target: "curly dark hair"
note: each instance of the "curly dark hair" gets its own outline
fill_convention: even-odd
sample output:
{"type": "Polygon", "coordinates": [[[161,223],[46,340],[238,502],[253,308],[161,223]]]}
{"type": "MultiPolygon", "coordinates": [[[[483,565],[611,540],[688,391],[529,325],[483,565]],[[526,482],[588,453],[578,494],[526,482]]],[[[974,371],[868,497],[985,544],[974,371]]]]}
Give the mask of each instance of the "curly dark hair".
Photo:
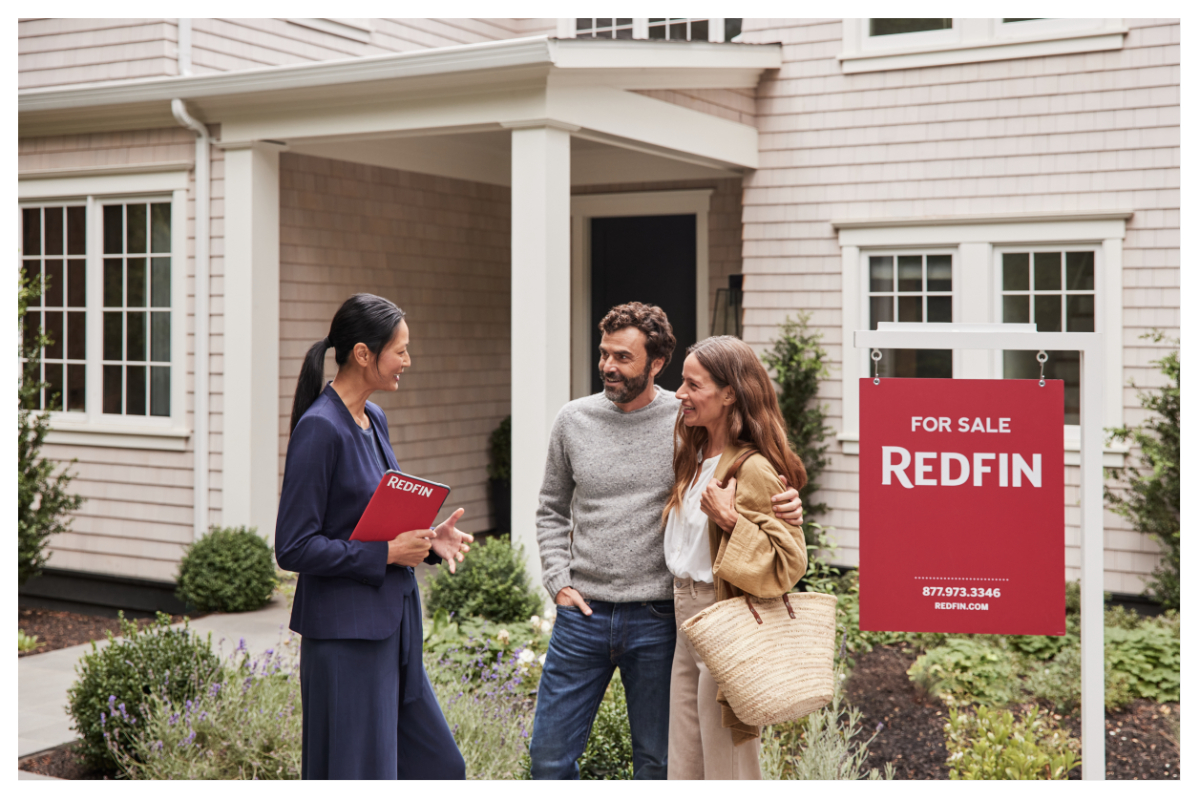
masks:
{"type": "Polygon", "coordinates": [[[660,307],[636,302],[630,302],[613,307],[600,322],[598,327],[604,333],[612,334],[629,327],[635,327],[647,337],[646,348],[650,363],[660,358],[664,359],[663,370],[670,364],[676,344],[676,338],[666,314],[660,307]]]}

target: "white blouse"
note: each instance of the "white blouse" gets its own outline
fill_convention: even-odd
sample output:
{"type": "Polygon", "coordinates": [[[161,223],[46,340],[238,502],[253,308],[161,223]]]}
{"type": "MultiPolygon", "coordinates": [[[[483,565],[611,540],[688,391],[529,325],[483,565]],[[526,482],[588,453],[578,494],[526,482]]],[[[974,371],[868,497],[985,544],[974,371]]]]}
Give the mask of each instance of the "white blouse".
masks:
{"type": "Polygon", "coordinates": [[[667,520],[664,539],[664,548],[667,567],[676,578],[690,578],[695,581],[709,583],[713,581],[708,532],[709,517],[701,510],[701,498],[713,475],[720,458],[719,454],[702,462],[699,475],[686,492],[681,505],[672,509],[667,520]]]}

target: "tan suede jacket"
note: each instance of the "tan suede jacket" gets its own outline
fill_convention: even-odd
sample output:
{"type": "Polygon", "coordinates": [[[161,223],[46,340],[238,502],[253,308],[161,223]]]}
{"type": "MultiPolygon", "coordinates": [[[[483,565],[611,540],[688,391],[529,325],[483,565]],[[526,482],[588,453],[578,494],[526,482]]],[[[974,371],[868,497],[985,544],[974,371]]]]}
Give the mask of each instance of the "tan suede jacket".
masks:
{"type": "MultiPolygon", "coordinates": [[[[807,567],[806,547],[802,530],[778,519],[773,512],[771,497],[785,491],[776,470],[764,456],[756,453],[744,462],[738,471],[735,502],[739,518],[732,532],[726,533],[713,520],[709,522],[710,550],[717,601],[747,594],[758,597],[779,597],[791,590],[804,574],[807,567]]],[[[735,746],[759,736],[759,728],[740,722],[726,701],[719,688],[717,699],[722,708],[722,725],[733,729],[735,746]]],[[[729,467],[749,447],[741,442],[726,447],[714,472],[714,478],[724,482],[729,467]]]]}

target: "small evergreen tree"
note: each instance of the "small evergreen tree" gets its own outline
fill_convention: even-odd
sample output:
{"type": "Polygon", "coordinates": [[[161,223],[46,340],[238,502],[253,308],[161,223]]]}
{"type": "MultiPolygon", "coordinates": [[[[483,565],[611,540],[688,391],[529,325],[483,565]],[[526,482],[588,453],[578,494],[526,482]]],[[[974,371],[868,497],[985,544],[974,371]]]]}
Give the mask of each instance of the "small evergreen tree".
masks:
{"type": "MultiPolygon", "coordinates": [[[[763,356],[763,361],[773,373],[779,388],[779,403],[791,447],[805,465],[809,483],[799,491],[806,520],[828,512],[828,504],[815,502],[811,498],[820,488],[819,477],[830,462],[826,455],[828,448],[827,439],[835,432],[825,424],[827,406],[816,402],[820,381],[829,377],[825,361],[828,353],[820,346],[821,332],[808,329],[809,314],[802,311],[794,321],[790,316],[781,326],[779,337],[763,356]]],[[[806,522],[806,535],[811,545],[813,533],[806,522]]]]}
{"type": "Polygon", "coordinates": [[[1132,441],[1140,450],[1140,471],[1126,468],[1110,469],[1110,478],[1128,480],[1128,489],[1105,488],[1105,495],[1113,511],[1130,520],[1136,530],[1152,535],[1163,547],[1163,558],[1148,585],[1151,594],[1167,608],[1180,608],[1180,373],[1179,340],[1168,340],[1161,332],[1156,331],[1142,336],[1157,342],[1167,340],[1176,348],[1165,357],[1154,362],[1168,378],[1168,384],[1158,391],[1139,393],[1140,404],[1154,415],[1136,427],[1124,426],[1110,430],[1110,440],[1132,441]]]}
{"type": "Polygon", "coordinates": [[[47,398],[47,410],[37,412],[39,393],[46,385],[40,378],[40,364],[42,349],[51,343],[40,326],[29,328],[24,325],[26,310],[30,300],[41,296],[44,287],[40,277],[26,279],[21,276],[18,289],[18,328],[24,332],[19,337],[19,359],[23,359],[18,390],[18,584],[22,585],[30,579],[39,575],[46,562],[45,546],[49,536],[68,530],[70,519],[64,516],[82,505],[82,497],[66,492],[72,476],[65,470],[54,476],[56,463],[39,455],[49,428],[49,408],[55,408],[60,399],[57,394],[47,398]]]}

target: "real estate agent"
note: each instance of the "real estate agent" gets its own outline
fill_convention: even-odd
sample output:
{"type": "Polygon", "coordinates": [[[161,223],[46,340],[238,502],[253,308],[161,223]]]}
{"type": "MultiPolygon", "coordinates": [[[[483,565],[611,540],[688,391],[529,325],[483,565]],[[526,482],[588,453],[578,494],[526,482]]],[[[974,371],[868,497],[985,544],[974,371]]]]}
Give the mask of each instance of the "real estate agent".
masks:
{"type": "Polygon", "coordinates": [[[289,627],[302,636],[300,668],[303,713],[302,779],[465,779],[465,766],[423,668],[421,607],[413,566],[447,560],[452,571],[473,538],[457,530],[461,507],[434,530],[401,531],[392,541],[349,541],[350,536],[386,470],[399,468],[390,444],[385,414],[367,398],[375,391],[397,391],[400,375],[412,363],[408,352],[409,330],[402,311],[393,303],[376,295],[358,294],[345,301],[332,320],[328,337],[309,348],[297,383],[276,532],[276,555],[280,567],[300,573],[289,627]],[[331,383],[323,386],[325,352],[332,346],[339,372],[331,383]]]}

